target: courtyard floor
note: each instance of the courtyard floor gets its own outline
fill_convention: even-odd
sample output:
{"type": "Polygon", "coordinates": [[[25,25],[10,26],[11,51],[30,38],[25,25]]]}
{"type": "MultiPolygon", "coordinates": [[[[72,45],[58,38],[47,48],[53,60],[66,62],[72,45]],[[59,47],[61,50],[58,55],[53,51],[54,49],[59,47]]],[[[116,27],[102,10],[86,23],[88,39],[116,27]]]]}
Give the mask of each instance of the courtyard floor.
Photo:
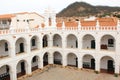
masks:
{"type": "Polygon", "coordinates": [[[44,71],[38,70],[34,72],[33,73],[31,76],[27,77],[22,77],[17,80],[120,80],[120,76],[116,77],[115,78],[113,74],[101,73],[97,74],[92,70],[87,69],[79,70],[75,68],[70,67],[64,68],[58,67],[58,66],[56,67],[50,67],[44,68],[44,71]]]}

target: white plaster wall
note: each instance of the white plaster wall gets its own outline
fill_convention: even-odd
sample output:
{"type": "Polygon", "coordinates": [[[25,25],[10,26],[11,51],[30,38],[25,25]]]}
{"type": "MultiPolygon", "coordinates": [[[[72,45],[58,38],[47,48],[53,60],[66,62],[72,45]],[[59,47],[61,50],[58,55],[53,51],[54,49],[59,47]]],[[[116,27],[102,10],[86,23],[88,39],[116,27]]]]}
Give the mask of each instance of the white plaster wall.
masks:
{"type": "Polygon", "coordinates": [[[100,68],[103,69],[107,69],[107,64],[108,60],[113,60],[113,59],[109,57],[104,57],[106,58],[102,58],[100,64],[100,68]]]}
{"type": "Polygon", "coordinates": [[[91,49],[91,41],[94,40],[95,40],[91,35],[87,35],[83,37],[83,43],[82,43],[83,45],[83,49],[91,49]]]}
{"type": "Polygon", "coordinates": [[[75,36],[71,35],[70,34],[67,38],[67,47],[70,48],[76,48],[76,42],[77,40],[75,36]]]}
{"type": "Polygon", "coordinates": [[[21,71],[21,63],[20,61],[17,65],[17,73],[20,73],[21,71]]]}
{"type": "Polygon", "coordinates": [[[115,46],[116,44],[114,38],[111,36],[105,35],[107,36],[103,36],[101,40],[101,46],[102,44],[107,45],[108,50],[114,51],[115,50],[115,46]],[[114,46],[112,47],[108,47],[108,39],[113,39],[114,41],[114,46]]]}
{"type": "Polygon", "coordinates": [[[20,52],[20,43],[23,43],[24,45],[24,52],[25,50],[25,43],[23,39],[21,38],[19,39],[18,39],[15,45],[16,47],[15,46],[16,50],[15,48],[17,54],[18,53],[20,52]]]}
{"type": "Polygon", "coordinates": [[[34,62],[32,62],[32,67],[34,67],[38,65],[38,61],[34,62]]]}
{"type": "Polygon", "coordinates": [[[39,47],[37,46],[41,44],[37,44],[37,38],[35,37],[34,36],[31,40],[30,45],[31,43],[31,49],[35,49],[39,47]],[[32,46],[32,39],[35,39],[35,46],[32,46]]]}
{"type": "Polygon", "coordinates": [[[0,75],[6,73],[6,66],[4,66],[0,68],[0,75]]]}
{"type": "Polygon", "coordinates": [[[55,35],[53,39],[53,46],[57,46],[55,47],[59,46],[57,47],[62,47],[62,41],[60,36],[56,35],[55,35]]]}
{"type": "Polygon", "coordinates": [[[67,64],[70,65],[76,65],[76,55],[72,54],[68,54],[67,59],[67,64]]]}
{"type": "Polygon", "coordinates": [[[34,21],[30,21],[29,25],[31,29],[32,28],[35,28],[38,24],[40,27],[43,22],[44,24],[44,18],[36,13],[33,13],[29,14],[29,19],[34,19],[34,21]]]}
{"type": "MultiPolygon", "coordinates": [[[[112,52],[107,51],[107,53],[104,51],[105,52],[99,51],[98,52],[94,51],[93,52],[91,51],[84,50],[84,51],[80,49],[82,48],[75,50],[77,49],[68,49],[66,48],[62,49],[64,48],[56,49],[51,47],[47,47],[49,48],[43,49],[41,47],[41,49],[35,52],[33,53],[35,54],[25,54],[18,56],[13,56],[9,58],[1,59],[0,60],[0,65],[8,64],[11,63],[15,64],[16,62],[16,60],[20,60],[24,58],[25,58],[25,59],[30,57],[31,55],[40,54],[38,55],[42,56],[41,54],[45,52],[51,51],[52,50],[53,52],[53,48],[55,50],[59,50],[65,52],[65,53],[70,52],[78,53],[81,57],[81,53],[85,52],[86,53],[91,54],[95,54],[95,58],[101,56],[106,56],[104,55],[112,56],[110,55],[117,57],[115,56],[119,56],[120,57],[120,53],[118,52],[119,53],[114,52],[110,53],[112,52]]],[[[67,63],[73,65],[75,65],[76,62],[75,61],[76,56],[74,55],[69,55],[71,56],[67,57],[67,63]]],[[[14,34],[9,34],[7,35],[1,35],[0,39],[4,39],[5,38],[10,40],[8,41],[12,44],[13,44],[12,39],[14,39],[10,37],[16,35],[14,34]]],[[[100,65],[100,67],[106,69],[107,67],[106,65],[107,61],[103,59],[100,65]]],[[[49,34],[50,32],[53,33],[55,32],[50,30],[46,31],[34,32],[39,35],[42,33],[47,34],[49,34]]],[[[27,36],[29,35],[27,34],[35,34],[33,33],[21,33],[23,34],[19,33],[16,33],[17,38],[19,36],[24,36],[22,35],[27,36]]],[[[98,30],[98,34],[94,34],[96,35],[94,36],[98,36],[99,33],[100,36],[101,36],[103,34],[108,34],[108,32],[99,31],[98,30]]],[[[82,34],[84,35],[88,33],[86,32],[92,33],[88,31],[86,31],[82,32],[81,30],[78,35],[80,36],[79,39],[81,39],[81,37],[80,35],[82,34]]],[[[67,30],[65,31],[64,35],[66,35],[65,33],[76,33],[76,34],[79,32],[75,31],[72,31],[74,30],[70,31],[67,30]]],[[[115,34],[116,36],[119,35],[120,35],[120,34],[116,34],[116,32],[114,31],[112,32],[111,30],[109,34],[113,34],[115,38],[115,34]]],[[[118,39],[116,43],[116,45],[118,45],[119,50],[120,48],[119,43],[120,39],[118,36],[117,40],[118,39]]],[[[64,34],[62,33],[64,31],[59,31],[55,30],[60,34],[64,34]]],[[[19,41],[18,41],[16,45],[21,42],[24,42],[21,40],[19,41]]],[[[22,70],[20,70],[20,65],[17,66],[19,66],[18,68],[18,72],[22,70]]],[[[83,60],[86,61],[88,61],[88,59],[83,60]]],[[[29,38],[26,38],[27,41],[29,38]]],[[[19,51],[17,48],[16,51],[19,51]]],[[[120,58],[115,58],[115,59],[119,59],[120,58]]],[[[97,44],[101,44],[99,43],[101,42],[97,43],[97,44]]],[[[77,42],[80,44],[82,43],[77,42]]],[[[99,38],[96,39],[100,39],[100,37],[99,38]]],[[[120,64],[120,59],[119,62],[120,64]]],[[[50,34],[49,36],[51,36],[50,34]]],[[[40,35],[39,37],[41,37],[40,35]]],[[[65,38],[64,36],[63,38],[65,38]]],[[[70,38],[69,40],[71,40],[70,38]]],[[[42,41],[41,39],[40,41],[42,41]]],[[[104,42],[103,40],[102,42],[104,42]]],[[[66,41],[65,42],[66,44],[66,41]]],[[[107,60],[107,57],[106,58],[107,60]]]]}
{"type": "Polygon", "coordinates": [[[16,28],[23,29],[27,27],[31,28],[35,28],[37,26],[41,26],[41,23],[44,23],[44,18],[36,13],[26,13],[24,14],[16,14],[16,17],[12,18],[11,26],[14,28],[16,28]],[[30,20],[28,24],[27,20],[30,20]],[[17,21],[18,20],[20,21],[17,21]]]}
{"type": "MultiPolygon", "coordinates": [[[[9,55],[9,50],[9,48],[7,52],[6,50],[5,52],[5,42],[7,41],[1,40],[0,43],[0,56],[4,56],[9,55]]],[[[8,49],[9,47],[9,43],[8,45],[8,49]]]]}
{"type": "Polygon", "coordinates": [[[86,54],[83,58],[83,63],[86,62],[84,63],[89,63],[90,67],[91,65],[91,59],[94,57],[87,55],[86,54]]]}
{"type": "MultiPolygon", "coordinates": [[[[22,62],[24,61],[20,61],[17,65],[17,66],[16,70],[17,68],[17,73],[20,73],[21,71],[21,62],[22,62]]],[[[26,72],[28,70],[26,70],[28,66],[27,66],[26,62],[24,62],[26,72]]]]}
{"type": "Polygon", "coordinates": [[[61,61],[62,64],[62,57],[60,53],[56,52],[54,54],[54,59],[61,61]]]}

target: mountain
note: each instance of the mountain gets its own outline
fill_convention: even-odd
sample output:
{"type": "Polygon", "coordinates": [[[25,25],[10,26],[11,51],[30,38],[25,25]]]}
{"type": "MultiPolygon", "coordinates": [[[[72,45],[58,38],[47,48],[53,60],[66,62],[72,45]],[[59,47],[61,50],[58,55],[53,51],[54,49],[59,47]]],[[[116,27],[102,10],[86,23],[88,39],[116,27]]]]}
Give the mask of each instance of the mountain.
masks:
{"type": "Polygon", "coordinates": [[[77,16],[81,17],[79,16],[85,16],[96,15],[96,16],[100,14],[105,15],[106,14],[110,14],[114,12],[119,12],[120,11],[120,7],[116,7],[102,6],[94,6],[84,2],[75,2],[69,5],[69,6],[65,8],[60,12],[57,14],[57,17],[73,17],[74,16],[79,17],[77,16]]]}

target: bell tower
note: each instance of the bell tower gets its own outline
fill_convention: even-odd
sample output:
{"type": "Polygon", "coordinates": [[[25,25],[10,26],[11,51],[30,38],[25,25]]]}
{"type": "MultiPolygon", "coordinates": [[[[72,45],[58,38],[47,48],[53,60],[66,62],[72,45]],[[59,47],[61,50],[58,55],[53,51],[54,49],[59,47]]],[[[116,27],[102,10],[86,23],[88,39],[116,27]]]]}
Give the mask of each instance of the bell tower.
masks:
{"type": "Polygon", "coordinates": [[[44,15],[45,19],[45,27],[48,28],[55,28],[56,26],[56,14],[54,10],[52,10],[49,6],[45,11],[44,15]]]}

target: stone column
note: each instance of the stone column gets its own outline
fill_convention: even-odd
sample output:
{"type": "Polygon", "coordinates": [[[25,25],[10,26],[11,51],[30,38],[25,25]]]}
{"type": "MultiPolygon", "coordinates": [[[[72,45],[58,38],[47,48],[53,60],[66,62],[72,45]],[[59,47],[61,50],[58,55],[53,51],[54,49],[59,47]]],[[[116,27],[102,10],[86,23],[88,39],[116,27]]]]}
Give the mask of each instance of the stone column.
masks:
{"type": "Polygon", "coordinates": [[[96,72],[100,72],[100,60],[96,58],[95,63],[95,70],[96,72]]]}
{"type": "Polygon", "coordinates": [[[52,36],[50,36],[48,42],[48,47],[50,47],[50,49],[53,45],[53,40],[52,36]]]}
{"type": "Polygon", "coordinates": [[[97,53],[98,52],[100,51],[100,47],[101,43],[99,42],[101,42],[97,32],[96,31],[97,34],[95,35],[97,35],[95,39],[96,49],[97,53]]]}
{"type": "Polygon", "coordinates": [[[40,44],[40,49],[44,48],[43,47],[43,40],[42,39],[44,38],[40,38],[40,42],[39,46],[40,44]]]}
{"type": "Polygon", "coordinates": [[[15,46],[15,42],[13,41],[11,41],[10,46],[8,50],[9,50],[9,53],[10,57],[15,57],[16,53],[15,46]]]}
{"type": "Polygon", "coordinates": [[[78,49],[81,50],[82,48],[82,43],[83,45],[82,40],[82,39],[80,35],[78,35],[78,49]]]}
{"type": "Polygon", "coordinates": [[[63,67],[67,66],[67,55],[63,55],[62,65],[63,67]]]}
{"type": "Polygon", "coordinates": [[[63,35],[62,40],[62,47],[64,50],[67,46],[67,42],[66,44],[67,40],[65,36],[66,35],[63,35]]]}
{"type": "Polygon", "coordinates": [[[119,54],[120,44],[119,40],[120,41],[120,39],[119,39],[120,35],[118,35],[120,34],[116,35],[115,42],[115,50],[116,54],[120,55],[119,54]]]}
{"type": "Polygon", "coordinates": [[[115,65],[115,74],[119,74],[119,64],[117,62],[115,65]]]}
{"type": "Polygon", "coordinates": [[[49,64],[53,64],[53,55],[49,53],[48,56],[48,62],[49,64]]]}
{"type": "Polygon", "coordinates": [[[33,74],[30,72],[32,72],[31,68],[32,70],[32,66],[30,65],[32,65],[31,61],[29,61],[27,66],[26,67],[26,73],[29,75],[33,74]]]}
{"type": "Polygon", "coordinates": [[[116,56],[115,60],[116,58],[115,63],[115,72],[114,73],[118,75],[120,72],[119,60],[120,60],[118,55],[116,55],[116,56]]]}
{"type": "Polygon", "coordinates": [[[30,46],[31,43],[29,38],[26,42],[25,46],[25,50],[27,54],[30,54],[31,50],[31,44],[30,46]]]}
{"type": "Polygon", "coordinates": [[[10,80],[17,80],[17,73],[16,66],[12,66],[11,69],[10,76],[10,80]]]}
{"type": "Polygon", "coordinates": [[[43,58],[40,59],[42,60],[38,60],[38,68],[43,69],[43,58]]]}
{"type": "Polygon", "coordinates": [[[80,56],[79,56],[78,61],[78,68],[81,69],[82,69],[82,63],[83,65],[82,61],[82,57],[80,56]]]}
{"type": "MultiPolygon", "coordinates": [[[[40,49],[41,47],[40,40],[38,40],[36,44],[37,45],[37,49],[40,49]]],[[[42,43],[42,42],[41,41],[41,43],[42,43]]]]}

